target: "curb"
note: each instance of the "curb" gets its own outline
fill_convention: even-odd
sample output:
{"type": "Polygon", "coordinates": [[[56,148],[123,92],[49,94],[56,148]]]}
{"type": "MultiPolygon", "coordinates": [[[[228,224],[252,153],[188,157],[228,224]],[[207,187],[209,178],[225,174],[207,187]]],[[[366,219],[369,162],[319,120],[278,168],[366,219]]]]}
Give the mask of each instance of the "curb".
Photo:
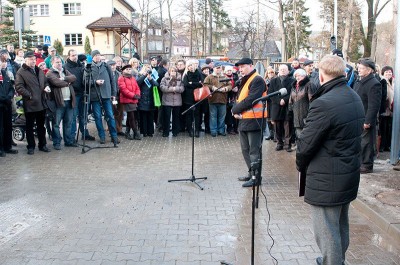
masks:
{"type": "Polygon", "coordinates": [[[360,199],[358,198],[351,203],[354,208],[364,215],[373,223],[377,226],[389,236],[393,241],[394,245],[400,246],[400,223],[394,223],[389,220],[388,220],[382,216],[370,207],[364,202],[360,199]]]}

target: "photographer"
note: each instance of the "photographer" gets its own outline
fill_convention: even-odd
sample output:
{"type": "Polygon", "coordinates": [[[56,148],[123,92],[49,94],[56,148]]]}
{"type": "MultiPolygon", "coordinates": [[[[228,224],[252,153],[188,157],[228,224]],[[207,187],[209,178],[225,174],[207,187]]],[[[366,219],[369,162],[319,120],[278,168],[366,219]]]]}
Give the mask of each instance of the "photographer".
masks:
{"type": "Polygon", "coordinates": [[[102,122],[102,114],[101,107],[104,111],[105,119],[107,122],[112,141],[116,147],[119,142],[117,135],[116,126],[112,108],[111,98],[114,102],[117,92],[110,67],[105,63],[101,61],[101,55],[98,50],[94,50],[91,54],[93,58],[93,62],[89,70],[85,72],[86,78],[86,82],[92,81],[88,86],[90,85],[90,97],[96,126],[100,140],[100,144],[105,144],[105,131],[102,122]],[[92,78],[89,78],[90,73],[92,78]]]}
{"type": "Polygon", "coordinates": [[[153,93],[153,87],[159,85],[156,80],[152,78],[150,65],[144,65],[138,76],[137,82],[140,88],[141,94],[138,104],[140,123],[139,121],[140,126],[140,130],[144,137],[153,137],[154,131],[154,113],[155,109],[153,93]]]}

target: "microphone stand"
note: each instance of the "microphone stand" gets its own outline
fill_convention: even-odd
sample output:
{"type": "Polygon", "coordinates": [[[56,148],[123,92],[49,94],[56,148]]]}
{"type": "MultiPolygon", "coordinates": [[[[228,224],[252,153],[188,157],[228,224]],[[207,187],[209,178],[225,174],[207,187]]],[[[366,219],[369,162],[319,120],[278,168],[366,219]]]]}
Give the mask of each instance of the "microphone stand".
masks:
{"type": "MultiPolygon", "coordinates": [[[[262,116],[261,123],[261,135],[259,147],[259,156],[258,161],[251,164],[252,186],[252,220],[251,243],[251,265],[254,265],[254,260],[255,240],[255,209],[258,208],[259,196],[259,191],[262,180],[261,174],[262,168],[262,147],[264,136],[264,122],[265,118],[262,116]],[[255,190],[257,186],[257,191],[255,190]]],[[[266,108],[266,104],[267,98],[261,101],[263,105],[262,112],[264,115],[266,108]]]]}
{"type": "Polygon", "coordinates": [[[183,116],[186,113],[191,110],[192,112],[192,156],[191,173],[191,177],[186,179],[180,179],[168,180],[168,182],[188,181],[192,182],[198,186],[201,191],[204,188],[200,186],[195,180],[202,179],[206,180],[207,178],[208,177],[204,177],[196,178],[194,175],[194,145],[195,141],[194,137],[195,127],[195,114],[194,114],[196,106],[200,104],[207,99],[212,96],[215,92],[219,91],[220,88],[216,89],[217,90],[212,91],[210,95],[202,99],[195,103],[182,113],[183,116]]]}

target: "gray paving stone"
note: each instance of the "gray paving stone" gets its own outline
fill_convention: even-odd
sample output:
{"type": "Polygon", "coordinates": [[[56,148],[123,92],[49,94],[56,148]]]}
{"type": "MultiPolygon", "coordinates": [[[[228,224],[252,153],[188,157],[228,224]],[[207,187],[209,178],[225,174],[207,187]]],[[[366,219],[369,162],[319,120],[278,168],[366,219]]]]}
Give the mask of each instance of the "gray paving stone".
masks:
{"type": "MultiPolygon", "coordinates": [[[[1,160],[0,174],[0,231],[12,231],[13,226],[22,228],[2,242],[0,233],[0,261],[8,261],[5,265],[46,264],[115,264],[200,265],[217,264],[223,259],[238,265],[249,264],[251,245],[251,189],[244,189],[236,178],[246,172],[237,136],[211,138],[207,135],[196,140],[195,163],[195,177],[208,176],[207,180],[199,182],[204,186],[203,192],[190,182],[167,183],[168,179],[190,177],[191,139],[183,135],[166,140],[156,134],[154,138],[136,142],[122,140],[119,148],[92,150],[85,154],[80,154],[80,149],[73,148],[47,154],[40,152],[32,156],[26,155],[21,144],[16,148],[22,151],[16,156],[8,156],[1,160]],[[54,165],[45,170],[45,165],[54,165]]],[[[270,252],[279,260],[279,264],[314,264],[319,252],[312,231],[309,206],[297,197],[297,184],[293,153],[275,152],[273,142],[264,142],[263,192],[267,196],[270,221],[264,196],[260,192],[260,203],[256,213],[256,264],[273,265],[272,260],[267,251],[273,243],[267,232],[268,227],[276,243],[270,252]]],[[[364,217],[350,208],[351,240],[348,256],[349,264],[378,265],[400,264],[399,250],[385,235],[364,217]]]]}

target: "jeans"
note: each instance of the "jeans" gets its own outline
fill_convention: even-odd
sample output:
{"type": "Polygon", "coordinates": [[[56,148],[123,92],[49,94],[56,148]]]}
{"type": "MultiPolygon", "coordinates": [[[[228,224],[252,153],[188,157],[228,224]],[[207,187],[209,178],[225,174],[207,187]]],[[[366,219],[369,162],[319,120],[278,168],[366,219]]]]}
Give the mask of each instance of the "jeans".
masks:
{"type": "Polygon", "coordinates": [[[72,104],[70,100],[64,100],[64,107],[57,107],[55,115],[55,121],[53,124],[52,133],[53,141],[53,145],[55,146],[60,145],[61,141],[60,124],[62,120],[63,126],[62,124],[64,142],[67,146],[68,145],[72,144],[74,140],[71,134],[71,126],[72,122],[73,112],[74,111],[71,104],[72,104]]]}
{"type": "MultiPolygon", "coordinates": [[[[77,125],[76,122],[78,116],[79,127],[79,131],[83,134],[85,123],[85,115],[84,110],[85,104],[83,95],[77,95],[75,96],[76,100],[76,105],[74,109],[73,114],[71,128],[71,135],[74,139],[75,138],[77,129],[77,125]]],[[[88,130],[87,129],[85,135],[88,136],[89,134],[88,130]]]]}
{"type": "MultiPolygon", "coordinates": [[[[105,119],[107,122],[108,127],[111,135],[111,138],[117,138],[116,126],[114,117],[112,109],[112,104],[110,99],[103,99],[105,98],[101,99],[101,100],[104,111],[105,119]]],[[[91,101],[96,126],[100,139],[105,139],[105,132],[102,121],[102,111],[100,103],[100,101],[91,101]]]]}
{"type": "Polygon", "coordinates": [[[226,108],[226,104],[209,104],[210,116],[210,131],[212,134],[221,133],[225,133],[225,124],[226,108]]]}

